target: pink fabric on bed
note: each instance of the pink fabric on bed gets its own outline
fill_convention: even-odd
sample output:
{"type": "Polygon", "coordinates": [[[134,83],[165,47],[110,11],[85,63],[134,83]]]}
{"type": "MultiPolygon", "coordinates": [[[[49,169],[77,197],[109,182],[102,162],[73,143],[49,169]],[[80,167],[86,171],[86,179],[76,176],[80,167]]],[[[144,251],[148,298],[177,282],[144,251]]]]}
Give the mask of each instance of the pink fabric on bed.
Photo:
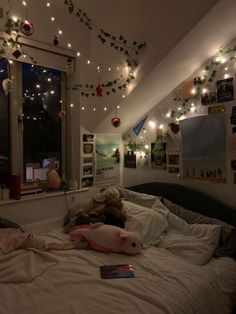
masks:
{"type": "Polygon", "coordinates": [[[17,249],[26,248],[30,248],[28,247],[35,248],[41,250],[46,250],[46,246],[45,242],[39,239],[38,239],[31,234],[29,233],[23,233],[21,230],[13,228],[3,228],[5,229],[0,229],[0,248],[3,254],[9,253],[17,249]]]}

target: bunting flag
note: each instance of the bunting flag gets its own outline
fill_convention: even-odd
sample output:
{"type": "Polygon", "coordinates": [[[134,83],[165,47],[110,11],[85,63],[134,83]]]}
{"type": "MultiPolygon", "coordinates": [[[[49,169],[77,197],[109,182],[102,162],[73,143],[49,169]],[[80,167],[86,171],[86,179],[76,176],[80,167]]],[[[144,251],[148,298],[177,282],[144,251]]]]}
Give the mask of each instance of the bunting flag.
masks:
{"type": "Polygon", "coordinates": [[[143,127],[146,120],[148,116],[147,116],[141,120],[133,129],[133,130],[136,135],[137,136],[138,136],[143,127]]]}

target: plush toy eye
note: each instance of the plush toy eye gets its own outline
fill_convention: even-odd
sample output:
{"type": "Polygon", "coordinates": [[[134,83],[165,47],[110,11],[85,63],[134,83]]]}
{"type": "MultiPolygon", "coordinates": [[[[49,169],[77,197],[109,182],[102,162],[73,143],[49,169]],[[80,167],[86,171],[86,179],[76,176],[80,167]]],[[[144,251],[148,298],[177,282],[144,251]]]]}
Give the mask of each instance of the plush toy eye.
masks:
{"type": "Polygon", "coordinates": [[[133,241],[131,245],[133,246],[131,247],[136,247],[136,243],[134,242],[133,241]]]}

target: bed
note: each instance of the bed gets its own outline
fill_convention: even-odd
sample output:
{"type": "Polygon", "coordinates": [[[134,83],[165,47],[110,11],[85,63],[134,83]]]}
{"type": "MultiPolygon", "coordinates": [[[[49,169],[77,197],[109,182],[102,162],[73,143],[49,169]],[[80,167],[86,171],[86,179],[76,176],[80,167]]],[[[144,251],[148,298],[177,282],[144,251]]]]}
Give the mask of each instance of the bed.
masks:
{"type": "MultiPolygon", "coordinates": [[[[145,313],[208,314],[206,313],[222,314],[233,313],[236,300],[236,280],[235,241],[232,248],[233,235],[235,234],[235,210],[197,191],[175,184],[163,182],[153,182],[126,188],[118,186],[127,218],[126,228],[139,233],[145,243],[141,254],[133,256],[116,253],[105,253],[88,250],[67,249],[44,251],[36,248],[20,249],[0,255],[0,287],[1,295],[0,314],[40,314],[61,314],[80,313],[85,314],[96,313],[100,314],[111,313],[138,314],[145,313]],[[119,264],[131,264],[134,271],[134,278],[110,279],[101,279],[100,272],[100,265],[116,265],[119,264]],[[230,239],[231,248],[227,247],[230,239]]],[[[61,228],[41,236],[45,241],[66,244],[70,243],[68,235],[61,228]]]]}

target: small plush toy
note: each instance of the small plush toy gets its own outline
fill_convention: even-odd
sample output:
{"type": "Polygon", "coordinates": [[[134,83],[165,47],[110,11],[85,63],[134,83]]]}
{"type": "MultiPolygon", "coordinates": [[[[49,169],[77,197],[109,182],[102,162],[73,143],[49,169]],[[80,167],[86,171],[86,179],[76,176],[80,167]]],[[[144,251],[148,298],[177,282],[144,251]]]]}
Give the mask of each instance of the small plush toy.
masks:
{"type": "Polygon", "coordinates": [[[97,251],[104,252],[119,252],[131,255],[135,255],[140,253],[142,246],[141,240],[138,235],[134,232],[127,231],[118,227],[111,225],[106,225],[102,223],[96,223],[94,224],[77,226],[71,229],[70,233],[69,231],[71,241],[84,241],[88,243],[90,247],[97,251]]]}
{"type": "Polygon", "coordinates": [[[12,89],[12,85],[13,81],[9,79],[5,79],[2,81],[2,85],[5,95],[7,96],[12,89]]]}

